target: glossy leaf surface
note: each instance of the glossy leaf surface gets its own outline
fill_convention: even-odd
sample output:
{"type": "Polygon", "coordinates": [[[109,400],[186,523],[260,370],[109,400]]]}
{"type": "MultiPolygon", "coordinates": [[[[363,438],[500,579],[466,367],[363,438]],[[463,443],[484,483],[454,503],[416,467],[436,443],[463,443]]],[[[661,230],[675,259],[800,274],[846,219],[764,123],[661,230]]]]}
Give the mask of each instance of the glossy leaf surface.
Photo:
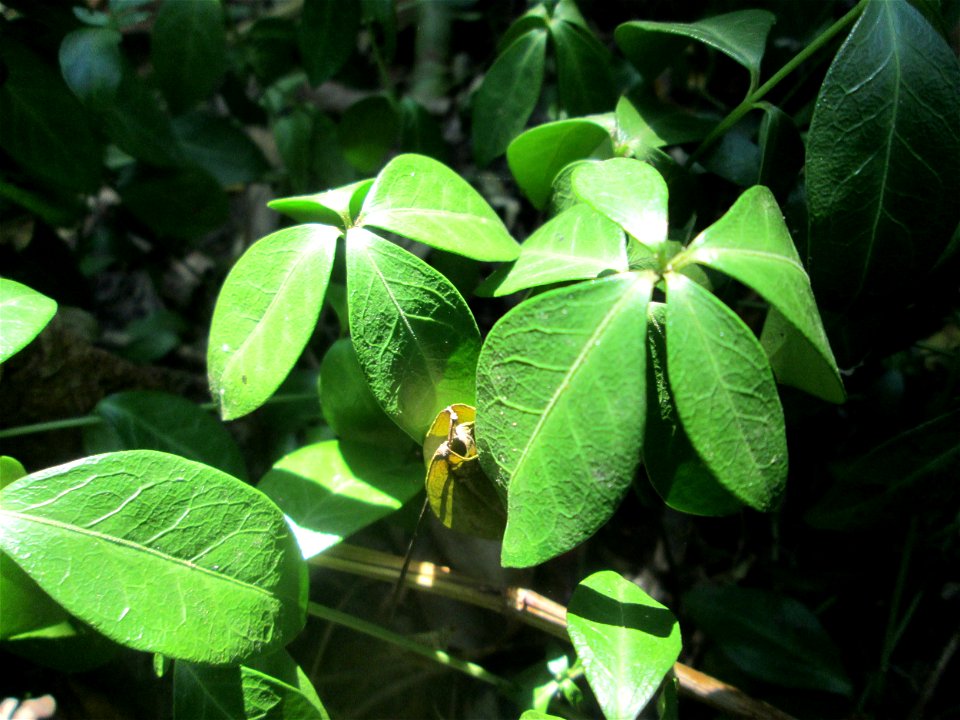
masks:
{"type": "Polygon", "coordinates": [[[261,492],[217,470],[171,455],[150,451],[131,451],[94,456],[29,475],[2,490],[0,546],[61,606],[105,635],[131,648],[199,662],[232,663],[287,643],[303,627],[306,586],[305,567],[280,512],[261,492]]]}
{"type": "Polygon", "coordinates": [[[602,214],[618,224],[631,236],[649,248],[654,249],[666,240],[668,191],[666,183],[658,171],[645,162],[626,158],[615,158],[598,163],[588,163],[577,168],[573,174],[573,188],[578,197],[602,214]]]}
{"type": "Polygon", "coordinates": [[[507,159],[511,172],[520,188],[536,208],[542,209],[550,198],[554,181],[560,171],[571,162],[598,154],[607,158],[613,153],[609,132],[602,126],[588,119],[569,119],[546,124],[528,130],[511,142],[507,149],[507,159]]]}
{"type": "Polygon", "coordinates": [[[862,295],[881,296],[892,287],[917,286],[947,244],[960,215],[960,69],[956,55],[916,9],[904,0],[870,3],[837,54],[821,88],[810,127],[806,159],[806,186],[810,216],[808,265],[817,295],[834,306],[845,307],[862,295]]]}
{"type": "Polygon", "coordinates": [[[505,566],[531,566],[570,549],[589,537],[611,516],[629,486],[638,463],[645,411],[644,381],[646,306],[653,288],[651,275],[628,273],[551,291],[528,300],[507,313],[491,330],[482,349],[478,371],[477,436],[480,458],[488,475],[508,490],[508,518],[501,560],[505,566]]]}
{"type": "Polygon", "coordinates": [[[593,278],[607,271],[623,272],[627,270],[627,259],[623,234],[619,227],[586,205],[576,205],[556,216],[540,227],[522,243],[520,257],[511,265],[496,271],[478,290],[478,294],[490,294],[496,298],[526,289],[560,282],[593,278]]]}
{"type": "Polygon", "coordinates": [[[228,667],[220,667],[177,661],[174,671],[174,704],[173,711],[175,720],[267,720],[271,718],[295,718],[299,720],[328,720],[328,716],[307,677],[287,652],[282,651],[256,658],[243,665],[228,667]]]}
{"type": "Polygon", "coordinates": [[[207,360],[211,394],[219,404],[224,419],[232,419],[251,412],[267,400],[287,375],[300,355],[316,324],[331,271],[338,229],[320,225],[302,225],[279,231],[261,239],[247,250],[230,272],[219,295],[212,320],[207,360]]]}
{"type": "Polygon", "coordinates": [[[648,314],[647,415],[643,448],[644,466],[651,483],[668,506],[685,513],[713,516],[731,513],[742,507],[742,503],[722,486],[693,448],[678,415],[667,372],[666,323],[666,304],[651,302],[648,314]]]}
{"type": "Polygon", "coordinates": [[[538,100],[543,79],[546,54],[547,32],[541,28],[535,28],[521,35],[497,58],[485,77],[473,100],[472,131],[474,155],[479,165],[485,165],[503,153],[511,141],[521,132],[534,109],[538,100]]]}
{"type": "Polygon", "coordinates": [[[708,45],[727,55],[749,71],[752,87],[756,86],[759,78],[760,64],[764,53],[767,36],[776,19],[774,14],[767,10],[739,10],[692,23],[672,23],[645,21],[632,21],[618,26],[615,35],[616,41],[627,57],[643,68],[650,62],[644,56],[653,49],[657,48],[656,39],[651,40],[649,36],[657,34],[675,35],[693,39],[708,45]]]}
{"type": "Polygon", "coordinates": [[[519,254],[519,248],[496,213],[479,194],[460,176],[442,163],[425,156],[407,154],[396,157],[381,171],[366,198],[356,225],[378,227],[438,248],[478,260],[513,261],[519,254]]]}
{"type": "Polygon", "coordinates": [[[106,28],[82,28],[69,33],[64,37],[59,50],[59,60],[61,72],[67,84],[80,101],[90,106],[102,105],[111,101],[116,93],[123,75],[123,63],[120,52],[121,34],[115,30],[106,28]]]}
{"type": "Polygon", "coordinates": [[[479,331],[468,307],[453,285],[441,274],[407,251],[362,229],[354,228],[347,233],[347,271],[349,320],[355,351],[375,397],[389,416],[418,443],[440,410],[454,402],[472,404],[475,396],[475,374],[480,345],[479,331]]]}
{"type": "Polygon", "coordinates": [[[701,629],[740,670],[754,677],[783,687],[826,691],[847,696],[853,689],[840,662],[839,653],[815,615],[798,601],[761,590],[735,587],[700,586],[684,595],[682,605],[701,629]]]}
{"type": "Polygon", "coordinates": [[[567,617],[567,631],[583,665],[591,688],[608,720],[632,720],[647,705],[678,658],[681,647],[680,627],[673,614],[636,585],[612,571],[602,571],[589,576],[577,586],[569,603],[567,617]]]}
{"type": "Polygon", "coordinates": [[[0,321],[2,328],[0,335],[0,362],[3,362],[26,346],[37,336],[56,314],[57,304],[54,300],[18,282],[5,278],[0,278],[0,321]]]}
{"type": "Polygon", "coordinates": [[[94,427],[95,433],[85,436],[85,449],[90,454],[127,450],[144,449],[167,452],[214,467],[241,479],[246,477],[245,463],[236,442],[223,425],[208,412],[181,396],[155,391],[129,391],[109,395],[97,404],[94,412],[104,420],[103,427],[94,427]]]}
{"type": "Polygon", "coordinates": [[[151,57],[157,82],[173,111],[179,113],[207,97],[217,86],[227,68],[226,33],[220,0],[192,0],[188,2],[164,2],[159,7],[151,35],[151,57]]]}
{"type": "Polygon", "coordinates": [[[786,480],[787,452],[783,412],[764,351],[750,330],[736,314],[706,289],[681,274],[667,273],[667,342],[668,374],[679,416],[693,447],[722,485],[741,501],[758,510],[771,510],[777,506],[786,480]]]}
{"type": "Polygon", "coordinates": [[[795,331],[788,336],[785,331],[774,337],[774,325],[765,335],[764,346],[775,360],[772,364],[780,380],[832,402],[843,402],[845,396],[838,369],[825,332],[807,276],[772,193],[766,187],[756,186],[743,193],[723,217],[696,237],[682,254],[674,258],[673,265],[677,269],[689,262],[699,263],[731,276],[754,290],[770,303],[795,331]],[[798,333],[809,347],[797,363],[794,353],[798,333]]]}
{"type": "Polygon", "coordinates": [[[282,458],[259,482],[258,488],[277,504],[290,521],[304,558],[312,557],[361,529],[398,509],[422,488],[423,465],[415,459],[365,443],[331,440],[305,446],[282,458]]]}

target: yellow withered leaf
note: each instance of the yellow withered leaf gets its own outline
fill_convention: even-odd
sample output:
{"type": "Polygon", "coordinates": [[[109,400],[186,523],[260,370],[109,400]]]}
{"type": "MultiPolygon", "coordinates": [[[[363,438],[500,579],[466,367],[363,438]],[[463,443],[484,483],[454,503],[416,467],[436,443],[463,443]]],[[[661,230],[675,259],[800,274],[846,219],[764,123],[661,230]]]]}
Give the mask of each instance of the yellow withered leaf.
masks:
{"type": "Polygon", "coordinates": [[[434,513],[445,526],[463,533],[491,539],[501,539],[505,525],[506,516],[502,500],[496,488],[483,472],[478,459],[473,435],[475,408],[461,404],[454,404],[440,412],[428,432],[424,444],[424,457],[427,464],[426,487],[428,501],[434,513]]]}

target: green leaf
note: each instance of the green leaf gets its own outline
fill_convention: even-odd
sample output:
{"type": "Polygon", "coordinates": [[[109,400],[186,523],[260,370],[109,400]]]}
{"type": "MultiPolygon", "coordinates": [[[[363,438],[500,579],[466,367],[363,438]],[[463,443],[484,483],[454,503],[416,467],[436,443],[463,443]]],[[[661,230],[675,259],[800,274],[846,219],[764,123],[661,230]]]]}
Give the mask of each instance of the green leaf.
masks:
{"type": "Polygon", "coordinates": [[[645,159],[650,149],[702,140],[718,122],[718,118],[694,114],[659,101],[655,98],[645,98],[635,105],[625,96],[618,101],[615,113],[617,128],[617,143],[628,148],[633,156],[639,159],[645,159]]]}
{"type": "Polygon", "coordinates": [[[710,292],[679,273],[666,273],[667,295],[667,344],[668,374],[678,413],[692,445],[719,482],[736,497],[755,509],[766,511],[776,507],[781,497],[787,473],[787,451],[783,413],[770,368],[760,344],[742,320],[710,292]]]}
{"type": "Polygon", "coordinates": [[[219,183],[208,173],[199,167],[195,166],[175,169],[147,171],[134,177],[119,189],[126,209],[159,236],[185,241],[195,240],[216,229],[226,222],[229,216],[229,210],[227,198],[219,183]]]}
{"type": "Polygon", "coordinates": [[[782,201],[786,199],[796,182],[797,176],[803,165],[805,147],[798,128],[790,116],[777,107],[768,103],[758,104],[764,113],[760,127],[758,141],[761,153],[758,184],[769,187],[775,196],[782,201]]]}
{"type": "Polygon", "coordinates": [[[3,489],[0,513],[0,545],[58,604],[108,637],[131,648],[199,662],[233,663],[288,642],[304,627],[306,586],[305,566],[280,512],[265,496],[239,480],[214,469],[171,455],[150,451],[131,451],[95,456],[32,474],[3,489]]]}
{"type": "Polygon", "coordinates": [[[758,85],[760,65],[764,52],[768,34],[776,19],[775,15],[769,11],[752,9],[737,11],[712,17],[693,23],[670,23],[646,21],[632,21],[618,26],[615,33],[615,41],[627,57],[643,71],[658,66],[662,68],[669,57],[664,58],[663,38],[657,37],[662,34],[691,38],[714,48],[727,55],[749,71],[751,80],[751,89],[758,85]]]}
{"type": "Polygon", "coordinates": [[[125,450],[146,449],[167,452],[214,467],[241,479],[246,479],[245,463],[236,442],[223,425],[209,413],[185,398],[167,393],[154,391],[129,391],[109,395],[98,403],[93,411],[103,419],[104,426],[89,428],[96,431],[85,436],[85,450],[90,454],[125,450]]]}
{"type": "Polygon", "coordinates": [[[645,316],[653,282],[652,274],[620,274],[538,295],[506,313],[491,330],[483,346],[478,367],[477,438],[480,459],[489,477],[507,489],[508,513],[502,556],[504,566],[532,566],[567,551],[592,535],[611,516],[631,483],[638,463],[644,422],[645,316]]]}
{"type": "Polygon", "coordinates": [[[651,302],[648,308],[647,414],[643,447],[643,462],[651,483],[668,506],[685,513],[713,516],[729,514],[742,507],[742,503],[720,484],[693,448],[679,419],[667,373],[666,318],[667,305],[651,302]]]}
{"type": "Polygon", "coordinates": [[[517,37],[496,60],[485,76],[473,99],[472,132],[474,156],[478,165],[484,166],[503,153],[509,144],[522,130],[536,106],[543,81],[546,52],[547,32],[541,27],[537,27],[517,37]]]}
{"type": "Polygon", "coordinates": [[[154,93],[136,73],[128,69],[124,73],[115,98],[109,103],[97,108],[97,115],[108,138],[122,150],[137,159],[155,165],[163,166],[178,165],[184,161],[184,154],[174,134],[170,119],[160,105],[154,93]]]}
{"type": "Polygon", "coordinates": [[[575,194],[598,212],[620,225],[632,237],[653,251],[667,239],[668,186],[658,171],[645,162],[626,158],[614,158],[603,162],[584,164],[574,171],[572,182],[575,194]]]}
{"type": "Polygon", "coordinates": [[[296,537],[304,558],[309,558],[340,542],[350,535],[397,510],[423,488],[424,467],[417,457],[390,452],[377,445],[356,442],[331,440],[305,446],[278,461],[259,483],[258,488],[275,502],[286,515],[296,537]]]}
{"type": "Polygon", "coordinates": [[[758,679],[784,687],[808,690],[820,690],[849,696],[853,689],[840,664],[839,652],[814,614],[796,600],[760,590],[735,587],[701,586],[683,595],[683,606],[698,626],[740,670],[758,679]]]}
{"type": "Polygon", "coordinates": [[[287,718],[299,720],[330,720],[308,678],[286,651],[282,651],[259,657],[239,666],[221,667],[177,661],[174,671],[174,702],[173,713],[175,720],[267,720],[273,718],[287,718]]]}
{"type": "Polygon", "coordinates": [[[525,710],[520,717],[520,720],[563,720],[558,716],[552,715],[538,710],[525,710]]]}
{"type": "Polygon", "coordinates": [[[123,75],[123,63],[119,46],[122,38],[120,33],[113,29],[103,28],[82,28],[68,33],[61,43],[59,51],[59,63],[62,74],[68,86],[81,102],[89,106],[102,106],[112,101],[115,96],[123,75]]]}
{"type": "Polygon", "coordinates": [[[244,131],[228,118],[220,117],[204,112],[185,114],[173,121],[173,130],[187,158],[204,169],[224,187],[239,185],[259,180],[269,168],[267,161],[258,147],[244,131]]]}
{"type": "Polygon", "coordinates": [[[2,317],[2,332],[0,332],[0,362],[4,362],[31,342],[51,320],[57,311],[57,303],[50,298],[18,282],[0,277],[0,317],[2,317]]]}
{"type": "Polygon", "coordinates": [[[338,188],[315,194],[276,199],[268,202],[268,207],[284,214],[301,223],[317,222],[336,226],[344,230],[352,225],[355,213],[354,206],[360,206],[373,183],[373,179],[366,179],[338,188]]]}
{"type": "Polygon", "coordinates": [[[477,291],[481,295],[488,293],[495,297],[507,295],[524,289],[573,280],[591,279],[607,271],[626,272],[627,260],[623,234],[619,227],[587,206],[581,204],[572,207],[556,216],[536,230],[522,245],[520,257],[512,264],[495,272],[477,291]]]}
{"type": "Polygon", "coordinates": [[[673,614],[636,585],[612,571],[601,571],[589,576],[578,585],[571,598],[567,615],[567,630],[584,668],[590,686],[608,720],[632,720],[647,705],[678,658],[681,648],[680,628],[673,614]]]}
{"type": "Polygon", "coordinates": [[[480,347],[479,331],[468,307],[453,285],[442,275],[411,253],[359,227],[347,232],[347,271],[349,322],[356,353],[375,398],[391,418],[419,444],[439,411],[453,403],[474,404],[476,363],[480,347]]]}
{"type": "Polygon", "coordinates": [[[437,248],[479,260],[498,261],[512,261],[519,255],[519,248],[494,210],[463,178],[442,163],[425,156],[406,154],[396,157],[381,171],[366,197],[356,225],[377,227],[437,248]]]}
{"type": "Polygon", "coordinates": [[[764,331],[764,344],[778,379],[832,402],[841,403],[845,397],[842,381],[825,332],[807,276],[773,194],[766,187],[756,186],[743,193],[725,215],[695,238],[684,252],[673,259],[673,268],[680,269],[692,261],[727,274],[756,291],[779,312],[764,331]]]}
{"type": "Polygon", "coordinates": [[[550,35],[555,48],[558,86],[561,104],[570,115],[576,116],[609,110],[613,106],[616,95],[613,80],[610,54],[589,30],[582,25],[562,20],[554,20],[549,25],[550,35]]]}
{"type": "Polygon", "coordinates": [[[510,169],[519,187],[537,209],[542,209],[550,198],[555,178],[571,162],[593,156],[610,157],[613,151],[610,135],[606,128],[594,121],[586,119],[571,119],[544,124],[526,131],[511,142],[507,149],[507,158],[510,169]]]}
{"type": "Polygon", "coordinates": [[[960,69],[956,55],[913,7],[903,0],[870,3],[837,54],[820,90],[809,132],[806,159],[806,187],[810,216],[807,262],[818,297],[836,307],[847,306],[861,295],[879,297],[889,296],[891,288],[908,289],[895,295],[905,297],[925,282],[926,273],[945,248],[960,216],[960,69]]]}
{"type": "Polygon", "coordinates": [[[0,489],[3,488],[27,474],[23,466],[19,461],[12,457],[4,455],[0,455],[0,489]]]}
{"type": "Polygon", "coordinates": [[[396,105],[389,97],[374,95],[362,99],[350,106],[344,113],[339,126],[339,140],[344,156],[351,165],[363,174],[371,174],[380,170],[387,156],[397,145],[401,129],[401,117],[396,105]]]}
{"type": "Polygon", "coordinates": [[[4,79],[0,86],[0,115],[4,129],[0,133],[0,147],[28,172],[57,187],[86,192],[93,192],[100,182],[102,149],[94,136],[84,108],[67,87],[61,77],[41,58],[11,38],[5,36],[0,46],[0,61],[5,66],[4,79]]]}
{"type": "Polygon", "coordinates": [[[207,358],[211,395],[219,403],[223,419],[232,419],[249,413],[264,403],[289,373],[314,330],[329,279],[339,230],[323,225],[301,225],[276,232],[260,240],[248,249],[230,272],[219,295],[212,320],[207,358]]]}
{"type": "Polygon", "coordinates": [[[394,449],[409,448],[410,440],[381,408],[372,392],[357,358],[352,342],[348,337],[335,342],[324,356],[320,370],[320,399],[324,418],[338,437],[346,440],[362,442],[384,449],[394,449]]]}
{"type": "Polygon", "coordinates": [[[220,0],[192,0],[188,2],[165,2],[159,6],[151,35],[151,57],[157,83],[175,114],[179,114],[207,97],[215,90],[227,68],[226,45],[226,34],[220,0]]]}
{"type": "Polygon", "coordinates": [[[344,65],[356,48],[361,16],[361,4],[357,2],[344,2],[340,0],[304,0],[299,29],[299,46],[303,64],[311,85],[317,86],[333,77],[344,65]]]}
{"type": "Polygon", "coordinates": [[[67,621],[70,616],[58,605],[6,554],[0,552],[0,605],[3,609],[0,619],[0,641],[6,641],[17,636],[67,621]]]}

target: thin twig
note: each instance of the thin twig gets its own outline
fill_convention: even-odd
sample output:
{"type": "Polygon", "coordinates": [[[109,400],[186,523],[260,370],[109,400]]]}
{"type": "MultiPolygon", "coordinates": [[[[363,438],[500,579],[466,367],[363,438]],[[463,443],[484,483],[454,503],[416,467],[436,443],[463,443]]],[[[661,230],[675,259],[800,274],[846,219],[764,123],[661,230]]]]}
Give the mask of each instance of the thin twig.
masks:
{"type": "MultiPolygon", "coordinates": [[[[456,600],[512,617],[562,640],[567,640],[565,607],[536,592],[520,587],[497,588],[430,562],[416,561],[410,563],[402,583],[407,587],[456,600]]],[[[679,681],[681,694],[732,716],[749,720],[793,720],[792,716],[768,704],[750,697],[739,689],[681,663],[676,663],[673,669],[679,681]]],[[[403,559],[393,555],[341,543],[310,559],[312,565],[388,582],[395,582],[400,576],[404,563],[403,559]]]]}

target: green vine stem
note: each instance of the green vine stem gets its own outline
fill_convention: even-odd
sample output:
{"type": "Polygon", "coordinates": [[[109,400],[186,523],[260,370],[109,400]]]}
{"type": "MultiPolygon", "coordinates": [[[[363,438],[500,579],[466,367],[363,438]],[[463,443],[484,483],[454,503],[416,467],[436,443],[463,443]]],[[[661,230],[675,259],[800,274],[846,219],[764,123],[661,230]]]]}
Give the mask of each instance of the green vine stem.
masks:
{"type": "Polygon", "coordinates": [[[742,119],[761,99],[799,66],[826,45],[838,34],[844,30],[858,18],[870,0],[860,0],[856,6],[832,25],[776,72],[768,81],[752,92],[713,129],[688,159],[686,164],[689,168],[715,142],[742,119]]]}
{"type": "MultiPolygon", "coordinates": [[[[99,425],[105,421],[100,415],[92,414],[84,416],[62,419],[14,427],[0,430],[0,439],[9,438],[44,432],[48,432],[99,425]]],[[[287,394],[279,394],[268,399],[264,405],[296,402],[318,398],[315,394],[307,393],[291,393],[287,394]]],[[[217,410],[217,405],[213,401],[199,405],[203,410],[212,411],[217,410]]]]}

